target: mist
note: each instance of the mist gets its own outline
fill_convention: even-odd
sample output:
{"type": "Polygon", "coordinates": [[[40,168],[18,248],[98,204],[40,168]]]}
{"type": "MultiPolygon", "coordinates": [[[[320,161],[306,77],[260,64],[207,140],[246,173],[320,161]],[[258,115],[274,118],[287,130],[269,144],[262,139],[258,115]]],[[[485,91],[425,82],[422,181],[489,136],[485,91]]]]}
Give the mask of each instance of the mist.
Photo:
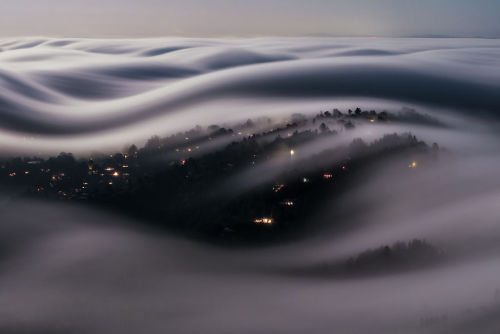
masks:
{"type": "Polygon", "coordinates": [[[397,109],[404,107],[431,107],[493,118],[500,105],[498,94],[498,61],[499,43],[495,40],[467,39],[384,39],[312,38],[308,39],[266,38],[239,40],[177,39],[112,40],[70,39],[15,39],[0,41],[0,79],[4,89],[0,94],[0,135],[6,151],[20,150],[29,153],[42,153],[49,150],[88,152],[88,147],[108,149],[121,147],[124,142],[143,142],[153,134],[165,135],[197,125],[210,125],[222,119],[242,120],[262,116],[282,116],[296,112],[316,112],[320,109],[351,103],[397,109]]]}
{"type": "MultiPolygon", "coordinates": [[[[500,302],[500,230],[497,207],[500,200],[499,168],[500,44],[497,40],[466,39],[263,38],[238,40],[206,39],[153,39],[121,40],[28,38],[0,40],[0,154],[49,156],[66,150],[83,157],[96,150],[109,154],[131,144],[143,145],[153,135],[169,136],[195,127],[215,125],[236,129],[215,141],[204,140],[194,158],[215,152],[237,141],[265,132],[258,140],[269,143],[292,130],[269,131],[300,117],[309,119],[319,112],[339,108],[346,116],[351,108],[383,110],[390,121],[374,119],[349,129],[337,121],[326,121],[329,131],[291,147],[285,145],[262,162],[242,168],[212,189],[197,189],[196,195],[238,196],[275,182],[283,173],[298,177],[320,166],[358,159],[361,165],[348,183],[308,212],[304,226],[294,238],[254,247],[234,247],[202,241],[148,224],[145,219],[100,206],[20,197],[16,186],[0,188],[0,331],[8,333],[141,333],[307,333],[490,333],[498,330],[500,302]],[[365,252],[415,239],[422,240],[436,248],[437,261],[405,270],[385,270],[354,275],[336,275],[340,264],[365,252]],[[386,135],[418,140],[424,150],[401,150],[388,155],[380,143],[386,135]],[[354,151],[354,141],[363,143],[364,150],[354,151]]],[[[317,134],[318,124],[306,120],[293,129],[317,134]]]]}

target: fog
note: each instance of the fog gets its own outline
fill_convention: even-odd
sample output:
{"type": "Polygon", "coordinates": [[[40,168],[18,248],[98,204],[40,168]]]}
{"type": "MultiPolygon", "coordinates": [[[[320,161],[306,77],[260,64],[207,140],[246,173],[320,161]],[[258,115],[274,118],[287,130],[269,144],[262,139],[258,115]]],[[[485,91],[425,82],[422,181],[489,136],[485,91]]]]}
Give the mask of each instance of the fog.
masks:
{"type": "Polygon", "coordinates": [[[307,331],[316,333],[339,332],[375,333],[400,332],[428,333],[447,331],[469,333],[471,322],[475,333],[488,333],[499,324],[496,316],[486,322],[481,318],[499,308],[495,293],[500,288],[498,256],[500,235],[496,209],[500,196],[500,185],[494,176],[498,168],[498,159],[475,157],[465,162],[445,161],[436,168],[419,172],[408,179],[398,174],[397,161],[384,162],[384,167],[375,169],[369,181],[353,188],[340,198],[340,204],[325,207],[311,219],[322,221],[321,230],[295,242],[269,247],[245,249],[221,248],[173,237],[147,229],[139,229],[129,219],[85,208],[44,203],[3,201],[1,211],[2,254],[0,263],[1,329],[6,332],[63,332],[96,333],[104,331],[129,333],[170,331],[183,333],[282,332],[300,333],[307,331]],[[293,274],[293,269],[307,268],[322,261],[335,261],[381,245],[414,238],[423,238],[442,248],[447,258],[441,265],[408,272],[344,279],[293,274]],[[348,228],[340,231],[328,225],[332,218],[348,220],[348,228]],[[434,317],[447,317],[441,322],[427,326],[421,322],[434,317]],[[477,174],[470,175],[470,164],[480,164],[477,174]]]}
{"type": "Polygon", "coordinates": [[[164,135],[191,127],[195,124],[208,125],[224,119],[244,120],[261,115],[283,115],[295,108],[302,112],[310,112],[361,99],[368,104],[394,108],[424,106],[462,111],[474,115],[492,115],[500,106],[498,88],[500,43],[496,40],[465,39],[264,38],[236,40],[180,39],[99,40],[95,39],[26,39],[0,40],[0,77],[2,89],[0,93],[0,138],[4,144],[3,150],[42,152],[60,150],[85,152],[89,147],[106,149],[122,147],[124,141],[140,142],[155,134],[164,135]]]}
{"type": "MultiPolygon", "coordinates": [[[[141,142],[154,135],[172,134],[198,125],[230,124],[266,116],[276,122],[289,119],[293,113],[314,114],[327,109],[360,107],[398,113],[402,107],[414,107],[419,115],[430,116],[434,123],[425,124],[409,116],[397,122],[361,125],[352,130],[334,129],[339,133],[294,147],[293,162],[288,150],[227,180],[220,192],[243,193],[289,169],[292,163],[306,167],[326,149],[346,149],[356,137],[370,143],[389,133],[410,133],[430,145],[438,143],[443,153],[434,158],[412,157],[420,163],[415,170],[409,170],[407,155],[381,156],[339,195],[331,198],[308,217],[309,230],[302,237],[268,246],[239,248],[210,245],[154,229],[125,216],[84,206],[18,199],[13,189],[2,189],[0,200],[0,331],[8,333],[166,333],[491,333],[499,330],[500,286],[500,223],[498,219],[500,154],[498,124],[500,105],[500,44],[497,40],[463,39],[263,39],[245,40],[161,39],[141,40],[33,39],[0,41],[0,135],[2,153],[34,153],[45,155],[69,149],[80,154],[96,149],[107,150],[141,142]],[[444,254],[437,264],[406,271],[348,277],[316,274],[312,268],[321,263],[335,263],[375,248],[417,238],[428,241],[444,254]]],[[[214,149],[226,144],[225,138],[214,149]]]]}

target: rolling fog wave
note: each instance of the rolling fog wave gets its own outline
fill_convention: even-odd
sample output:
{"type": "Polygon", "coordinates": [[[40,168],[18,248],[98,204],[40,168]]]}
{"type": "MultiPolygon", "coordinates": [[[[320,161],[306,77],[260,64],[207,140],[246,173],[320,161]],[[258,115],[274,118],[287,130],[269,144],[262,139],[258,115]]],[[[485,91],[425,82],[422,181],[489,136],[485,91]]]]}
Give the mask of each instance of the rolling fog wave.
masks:
{"type": "MultiPolygon", "coordinates": [[[[85,148],[85,139],[101,137],[109,145],[118,145],[126,134],[133,140],[142,140],[152,135],[148,122],[155,122],[161,135],[174,131],[168,124],[178,123],[179,115],[201,124],[211,124],[227,117],[245,119],[260,113],[269,115],[274,108],[284,110],[305,99],[330,107],[336,101],[348,98],[354,100],[362,98],[383,101],[388,105],[419,105],[470,112],[474,115],[496,116],[499,108],[500,44],[497,40],[453,39],[434,40],[418,39],[281,39],[264,38],[244,40],[154,39],[149,40],[31,39],[0,41],[0,121],[1,135],[11,148],[16,145],[16,138],[37,137],[36,144],[41,152],[50,145],[50,140],[62,136],[69,141],[64,149],[85,148]],[[243,105],[254,105],[256,110],[244,111],[243,105]]],[[[34,143],[17,141],[18,148],[27,148],[34,143]]]]}
{"type": "MultiPolygon", "coordinates": [[[[10,333],[52,333],[56,332],[99,333],[103,331],[129,333],[145,332],[208,333],[267,333],[271,332],[354,333],[470,333],[468,325],[477,333],[491,333],[498,324],[498,317],[483,321],[490,312],[497,312],[500,302],[498,296],[500,267],[497,260],[498,246],[485,253],[485,239],[493,240],[495,246],[500,238],[498,224],[494,218],[494,205],[498,200],[498,192],[478,198],[482,203],[479,207],[475,201],[457,202],[460,210],[453,214],[446,205],[431,212],[432,220],[416,206],[406,210],[411,219],[401,219],[391,206],[412,204],[411,199],[403,198],[384,205],[384,212],[370,209],[343,217],[355,225],[359,219],[365,222],[349,233],[339,233],[325,228],[321,235],[286,245],[246,250],[218,248],[126,226],[131,222],[124,218],[93,210],[55,204],[30,202],[18,203],[12,201],[1,204],[0,309],[0,331],[10,333]],[[417,236],[429,240],[438,245],[447,245],[446,252],[455,256],[439,266],[408,272],[344,279],[332,277],[297,276],[289,273],[295,268],[306,268],[324,259],[334,259],[385,243],[417,236]],[[471,219],[478,214],[483,216],[479,221],[471,219]],[[38,217],[44,217],[43,225],[38,217]]],[[[352,211],[359,207],[360,200],[348,195],[345,199],[352,211]]],[[[377,183],[373,182],[352,191],[365,193],[377,183]]],[[[410,182],[423,182],[418,176],[410,182]]],[[[444,189],[439,195],[451,195],[444,189]]],[[[421,196],[424,189],[415,189],[421,196]]]]}
{"type": "MultiPolygon", "coordinates": [[[[409,171],[407,157],[390,156],[368,167],[361,178],[309,216],[307,223],[320,228],[287,243],[247,249],[217,247],[140,229],[124,217],[91,209],[60,204],[11,199],[11,194],[0,196],[0,332],[15,333],[142,333],[473,333],[498,333],[500,305],[499,254],[500,229],[497,209],[500,198],[498,128],[500,105],[500,41],[471,39],[297,39],[273,38],[242,40],[168,39],[132,40],[51,39],[0,40],[0,138],[3,151],[51,153],[66,150],[86,151],[119,147],[156,135],[166,135],[199,125],[221,124],[266,116],[276,121],[296,113],[317,114],[319,110],[361,108],[393,111],[406,105],[431,115],[432,123],[408,116],[397,122],[378,122],[355,126],[355,130],[336,129],[340,133],[295,146],[295,161],[305,166],[325,149],[345,147],[357,137],[369,143],[389,133],[411,133],[431,146],[434,141],[444,150],[437,160],[409,171]],[[341,261],[370,249],[416,238],[425,240],[443,252],[444,261],[414,270],[344,278],[316,275],[310,270],[320,263],[341,261]]],[[[231,187],[242,193],[259,183],[269,182],[290,165],[288,151],[227,180],[231,187]]]]}

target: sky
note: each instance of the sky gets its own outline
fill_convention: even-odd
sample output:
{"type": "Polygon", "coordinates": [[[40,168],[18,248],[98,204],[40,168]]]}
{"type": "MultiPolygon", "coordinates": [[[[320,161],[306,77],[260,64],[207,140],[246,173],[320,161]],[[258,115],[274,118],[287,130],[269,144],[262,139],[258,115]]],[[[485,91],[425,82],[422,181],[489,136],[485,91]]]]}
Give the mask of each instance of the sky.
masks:
{"type": "Polygon", "coordinates": [[[500,0],[494,0],[278,0],[71,0],[0,0],[0,37],[35,36],[74,37],[165,37],[169,36],[212,37],[295,36],[327,35],[338,36],[386,36],[390,37],[431,35],[461,37],[500,37],[500,0]]]}

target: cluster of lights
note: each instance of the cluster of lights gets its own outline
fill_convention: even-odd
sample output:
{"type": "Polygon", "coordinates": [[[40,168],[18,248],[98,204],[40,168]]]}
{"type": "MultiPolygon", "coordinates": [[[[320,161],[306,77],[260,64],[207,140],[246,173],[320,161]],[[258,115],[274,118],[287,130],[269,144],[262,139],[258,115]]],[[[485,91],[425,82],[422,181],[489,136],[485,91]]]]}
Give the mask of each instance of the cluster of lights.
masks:
{"type": "Polygon", "coordinates": [[[408,166],[408,168],[413,169],[417,168],[418,166],[418,165],[417,161],[412,161],[408,166]]]}
{"type": "Polygon", "coordinates": [[[273,219],[271,218],[263,217],[265,218],[260,218],[254,219],[254,221],[253,222],[257,224],[273,224],[273,219]]]}
{"type": "Polygon", "coordinates": [[[323,176],[324,179],[331,179],[333,178],[333,174],[329,173],[324,173],[323,176]]]}
{"type": "Polygon", "coordinates": [[[284,188],[284,184],[277,184],[273,186],[273,191],[276,193],[280,191],[284,188]]]}

